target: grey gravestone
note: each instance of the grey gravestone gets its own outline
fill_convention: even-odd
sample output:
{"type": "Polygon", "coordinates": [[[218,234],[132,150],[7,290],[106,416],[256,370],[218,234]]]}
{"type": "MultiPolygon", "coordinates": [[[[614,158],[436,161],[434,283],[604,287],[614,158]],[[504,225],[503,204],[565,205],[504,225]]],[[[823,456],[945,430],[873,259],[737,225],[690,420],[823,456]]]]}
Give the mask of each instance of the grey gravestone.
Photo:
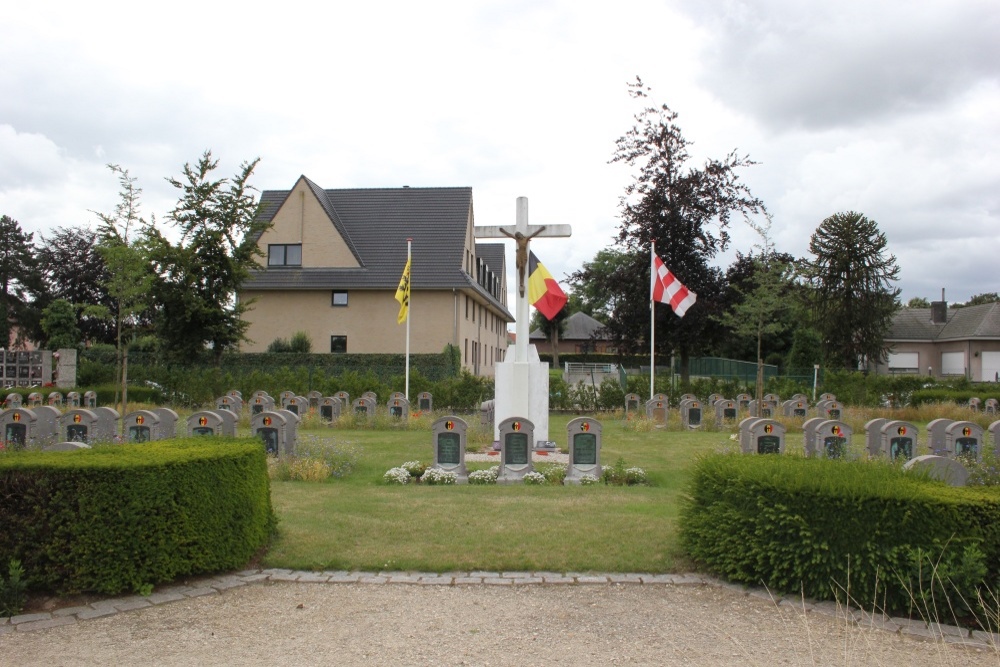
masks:
{"type": "Polygon", "coordinates": [[[534,438],[534,424],[528,420],[516,417],[511,417],[502,421],[498,426],[500,438],[500,463],[497,484],[507,484],[521,482],[526,474],[533,470],[532,457],[534,438]]]}
{"type": "Polygon", "coordinates": [[[367,391],[362,393],[362,398],[366,398],[370,399],[373,403],[377,403],[378,398],[376,393],[371,391],[367,391]]]}
{"type": "Polygon", "coordinates": [[[37,417],[32,410],[18,407],[6,410],[0,413],[0,431],[3,435],[3,440],[12,451],[22,450],[34,444],[37,426],[37,417]]]}
{"type": "Polygon", "coordinates": [[[945,457],[933,455],[922,455],[907,461],[903,466],[903,470],[914,470],[926,474],[932,479],[942,481],[952,486],[966,486],[969,476],[969,471],[958,461],[945,457]]]}
{"type": "Polygon", "coordinates": [[[805,419],[808,414],[808,402],[794,398],[786,401],[782,404],[784,416],[805,419]]]}
{"type": "Polygon", "coordinates": [[[434,460],[433,467],[447,471],[455,472],[457,476],[457,483],[466,483],[468,479],[468,474],[465,463],[465,453],[467,441],[467,422],[453,415],[436,420],[432,425],[434,460]]]}
{"type": "Polygon", "coordinates": [[[126,442],[135,443],[143,443],[159,439],[159,427],[160,423],[159,416],[152,412],[147,410],[139,410],[128,414],[123,419],[125,430],[124,437],[126,442]]]}
{"type": "Polygon", "coordinates": [[[752,449],[751,436],[751,428],[752,424],[761,418],[751,416],[740,421],[738,428],[738,438],[741,451],[748,454],[752,449]]]}
{"type": "Polygon", "coordinates": [[[749,450],[744,453],[765,454],[783,454],[785,447],[785,427],[779,422],[769,419],[758,419],[749,424],[749,450]]]}
{"type": "Polygon", "coordinates": [[[819,396],[819,400],[830,401],[835,401],[837,400],[835,395],[831,393],[824,393],[819,396]]]}
{"type": "Polygon", "coordinates": [[[191,437],[233,435],[224,433],[225,423],[223,419],[217,412],[209,411],[200,411],[194,413],[187,418],[186,423],[187,436],[191,437]]]}
{"type": "Polygon", "coordinates": [[[62,408],[64,400],[63,395],[59,392],[51,392],[48,397],[47,402],[48,405],[58,408],[62,408]]]}
{"type": "Polygon", "coordinates": [[[242,402],[242,394],[239,390],[233,389],[226,393],[230,396],[234,397],[235,398],[239,398],[242,402]]]}
{"type": "Polygon", "coordinates": [[[882,450],[881,441],[881,428],[888,420],[884,418],[875,418],[865,423],[866,443],[866,448],[870,456],[874,457],[879,456],[882,450]]]}
{"type": "Polygon", "coordinates": [[[251,398],[264,397],[271,398],[266,390],[257,390],[252,393],[251,398]]]}
{"type": "Polygon", "coordinates": [[[389,400],[396,399],[407,399],[406,395],[402,392],[395,391],[397,392],[392,392],[390,395],[389,400]]]}
{"type": "Polygon", "coordinates": [[[88,409],[93,409],[97,407],[97,397],[96,392],[92,391],[88,391],[84,393],[82,407],[88,409]]]}
{"type": "Polygon", "coordinates": [[[37,434],[35,440],[44,446],[57,440],[59,431],[58,422],[61,412],[53,406],[39,406],[33,410],[38,420],[37,427],[37,434]]]}
{"type": "Polygon", "coordinates": [[[118,412],[112,408],[108,407],[98,407],[91,410],[98,417],[95,433],[96,441],[101,442],[111,442],[115,440],[118,434],[118,424],[120,420],[120,416],[118,412]]]}
{"type": "Polygon", "coordinates": [[[491,399],[481,403],[480,408],[480,425],[492,427],[495,420],[495,399],[491,399]]]}
{"type": "Polygon", "coordinates": [[[277,456],[282,458],[291,454],[288,447],[286,426],[288,417],[277,412],[268,411],[251,416],[251,435],[259,438],[263,441],[266,453],[270,455],[277,456]]]}
{"type": "Polygon", "coordinates": [[[267,411],[273,411],[275,408],[275,400],[265,394],[252,397],[250,402],[251,410],[251,414],[258,414],[267,411]]]}
{"type": "Polygon", "coordinates": [[[352,402],[350,396],[347,392],[343,391],[334,392],[334,396],[340,400],[344,408],[352,407],[352,402]]]}
{"type": "Polygon", "coordinates": [[[341,415],[342,407],[341,401],[337,398],[333,396],[321,399],[318,412],[321,420],[325,422],[333,422],[339,419],[341,415]]]}
{"type": "Polygon", "coordinates": [[[431,412],[433,409],[433,395],[429,392],[422,392],[418,394],[418,410],[421,412],[431,412]]]}
{"type": "Polygon", "coordinates": [[[17,393],[9,393],[4,402],[4,407],[8,409],[17,408],[22,408],[22,396],[17,393]]]}
{"type": "Polygon", "coordinates": [[[294,456],[297,444],[298,426],[302,417],[296,413],[286,410],[278,410],[277,413],[286,416],[285,433],[285,441],[287,453],[294,456]]]}
{"type": "Polygon", "coordinates": [[[734,423],[738,420],[739,410],[738,405],[735,401],[727,399],[721,399],[714,402],[715,418],[716,427],[721,427],[726,423],[734,423]]]}
{"type": "Polygon", "coordinates": [[[392,397],[387,403],[388,412],[390,417],[401,420],[407,420],[409,417],[409,402],[401,392],[398,397],[392,397]]]}
{"type": "Polygon", "coordinates": [[[679,406],[681,417],[682,426],[688,428],[692,429],[701,427],[703,423],[703,406],[702,402],[696,399],[685,399],[681,401],[679,406]]]}
{"type": "Polygon", "coordinates": [[[367,397],[363,396],[362,397],[355,399],[352,405],[352,412],[357,415],[362,415],[369,419],[374,417],[375,413],[375,404],[373,400],[367,397]]]}
{"type": "Polygon", "coordinates": [[[79,442],[88,444],[100,440],[97,436],[98,422],[98,417],[96,413],[90,410],[82,408],[76,408],[63,413],[59,419],[59,435],[61,440],[79,442]]]}
{"type": "Polygon", "coordinates": [[[774,416],[774,413],[776,409],[776,404],[770,401],[759,402],[756,400],[750,400],[748,407],[749,411],[752,416],[769,419],[774,416]]]}
{"type": "Polygon", "coordinates": [[[891,420],[882,425],[880,430],[881,436],[881,453],[887,455],[892,462],[898,459],[906,461],[919,455],[918,446],[918,429],[913,424],[899,420],[891,420]]]}
{"type": "Polygon", "coordinates": [[[803,430],[803,436],[804,452],[806,457],[817,456],[821,453],[816,442],[816,427],[825,420],[823,417],[814,417],[804,421],[802,426],[803,430]]]}
{"type": "Polygon", "coordinates": [[[295,392],[290,390],[280,392],[277,403],[281,405],[281,409],[284,409],[287,405],[288,401],[296,396],[295,392]]]}
{"type": "Polygon", "coordinates": [[[985,401],[984,410],[985,414],[992,415],[996,415],[1000,410],[1000,402],[994,398],[990,398],[985,401]]]}
{"type": "Polygon", "coordinates": [[[969,399],[968,406],[972,411],[977,412],[980,410],[981,401],[978,397],[974,397],[969,399]]]}
{"type": "Polygon", "coordinates": [[[167,439],[174,438],[176,434],[176,426],[180,416],[170,408],[160,407],[153,410],[160,420],[158,439],[167,439]]]}
{"type": "MultiPolygon", "coordinates": [[[[687,393],[681,395],[678,402],[686,400],[698,400],[698,397],[693,394],[687,393]]],[[[667,396],[659,394],[653,397],[661,396],[665,401],[667,396]]]]}
{"type": "Polygon", "coordinates": [[[965,421],[958,421],[947,426],[945,434],[945,444],[946,456],[957,458],[961,457],[981,463],[984,446],[984,429],[973,422],[965,421]]]}
{"type": "Polygon", "coordinates": [[[30,392],[27,398],[27,403],[29,408],[32,408],[40,406],[44,404],[44,400],[43,395],[39,392],[30,392]]]}
{"type": "Polygon", "coordinates": [[[658,423],[665,424],[667,421],[669,409],[668,404],[666,400],[654,398],[646,402],[646,414],[647,418],[658,423]]]}
{"type": "Polygon", "coordinates": [[[838,420],[823,420],[815,429],[815,440],[817,455],[825,458],[838,459],[846,458],[850,447],[853,435],[853,429],[847,424],[838,420]]]}
{"type": "Polygon", "coordinates": [[[602,426],[600,422],[588,417],[582,417],[571,420],[567,425],[567,435],[569,450],[569,461],[564,484],[580,484],[580,480],[583,475],[591,475],[600,480],[602,473],[600,462],[600,455],[602,436],[602,426]]]}
{"type": "Polygon", "coordinates": [[[639,410],[641,400],[640,396],[634,393],[630,393],[625,396],[625,411],[626,415],[639,410]]]}
{"type": "Polygon", "coordinates": [[[953,420],[945,418],[938,418],[928,422],[926,427],[927,435],[927,444],[931,454],[942,456],[947,456],[946,451],[945,432],[949,425],[953,423],[953,420]]]}
{"type": "Polygon", "coordinates": [[[235,437],[237,429],[237,416],[230,411],[226,410],[216,411],[215,412],[222,420],[224,424],[223,428],[222,435],[230,435],[235,437]]]}
{"type": "Polygon", "coordinates": [[[735,400],[740,410],[744,412],[749,411],[750,403],[752,398],[749,394],[745,393],[741,393],[736,396],[735,400]]]}
{"type": "Polygon", "coordinates": [[[832,399],[830,400],[824,401],[824,407],[821,416],[831,420],[842,420],[844,417],[844,404],[832,399]]]}
{"type": "Polygon", "coordinates": [[[81,398],[78,392],[73,391],[66,394],[65,406],[69,408],[73,408],[80,407],[81,398]]]}
{"type": "Polygon", "coordinates": [[[318,409],[321,399],[322,401],[323,396],[321,392],[314,390],[307,393],[306,398],[308,399],[310,410],[318,409]]]}
{"type": "Polygon", "coordinates": [[[51,444],[42,448],[42,452],[65,452],[92,449],[89,445],[79,442],[61,442],[57,443],[51,444]]]}
{"type": "Polygon", "coordinates": [[[283,409],[291,412],[300,417],[305,416],[309,410],[309,402],[308,398],[301,396],[291,396],[286,402],[285,400],[283,409]]]}
{"type": "Polygon", "coordinates": [[[713,393],[709,395],[709,396],[706,402],[708,407],[710,408],[714,407],[714,405],[718,400],[722,400],[724,398],[721,394],[717,393],[713,393]]]}
{"type": "Polygon", "coordinates": [[[987,429],[991,436],[994,456],[1000,456],[1000,420],[991,423],[987,429]]]}
{"type": "Polygon", "coordinates": [[[229,410],[233,412],[237,415],[241,413],[243,405],[242,399],[227,394],[216,399],[215,404],[215,408],[218,410],[229,410]]]}
{"type": "Polygon", "coordinates": [[[781,403],[779,395],[771,393],[764,395],[763,400],[767,402],[773,403],[775,407],[781,403]]]}

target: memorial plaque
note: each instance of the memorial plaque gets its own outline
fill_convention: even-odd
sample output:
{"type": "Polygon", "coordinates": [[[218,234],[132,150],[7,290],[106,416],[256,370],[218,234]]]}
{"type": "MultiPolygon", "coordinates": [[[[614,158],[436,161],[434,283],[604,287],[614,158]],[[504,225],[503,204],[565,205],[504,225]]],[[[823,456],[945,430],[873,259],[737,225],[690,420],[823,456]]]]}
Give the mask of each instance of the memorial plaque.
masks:
{"type": "Polygon", "coordinates": [[[528,434],[519,432],[512,432],[505,435],[504,463],[508,465],[526,465],[530,460],[530,447],[528,441],[528,434]]]}
{"type": "Polygon", "coordinates": [[[780,439],[778,436],[767,435],[758,437],[757,442],[757,452],[760,454],[776,454],[780,453],[780,439]]]}
{"type": "Polygon", "coordinates": [[[268,427],[258,428],[257,434],[262,440],[267,454],[277,456],[279,452],[279,433],[277,428],[268,427]]]}
{"type": "Polygon", "coordinates": [[[824,451],[827,458],[837,459],[842,458],[846,455],[847,441],[845,437],[834,435],[824,437],[823,442],[824,451]]]}
{"type": "Polygon", "coordinates": [[[437,440],[437,460],[439,464],[446,465],[459,465],[461,462],[461,438],[459,434],[453,431],[439,433],[437,440]]]}
{"type": "Polygon", "coordinates": [[[978,439],[970,437],[961,437],[956,439],[955,444],[955,457],[966,457],[974,459],[978,458],[978,439]]]}
{"type": "Polygon", "coordinates": [[[913,439],[905,436],[896,437],[890,438],[890,459],[895,460],[901,456],[905,460],[913,459],[913,439]]]}
{"type": "MultiPolygon", "coordinates": [[[[19,423],[9,423],[5,425],[5,434],[4,438],[12,450],[19,450],[25,448],[27,437],[27,425],[19,423]]],[[[15,418],[20,415],[14,415],[15,418]]]]}
{"type": "Polygon", "coordinates": [[[573,465],[597,465],[597,436],[593,433],[575,433],[573,443],[573,465]]]}

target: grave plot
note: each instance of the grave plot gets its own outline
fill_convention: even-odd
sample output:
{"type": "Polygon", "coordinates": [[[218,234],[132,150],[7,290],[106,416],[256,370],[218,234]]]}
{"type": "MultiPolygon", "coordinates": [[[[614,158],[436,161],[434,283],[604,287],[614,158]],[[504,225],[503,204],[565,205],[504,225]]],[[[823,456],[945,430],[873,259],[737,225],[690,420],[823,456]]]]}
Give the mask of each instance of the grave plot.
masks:
{"type": "Polygon", "coordinates": [[[898,420],[891,420],[883,424],[880,430],[881,436],[881,453],[888,456],[891,461],[899,459],[906,462],[918,455],[918,430],[913,424],[898,420]]]}
{"type": "Polygon", "coordinates": [[[500,463],[497,484],[521,483],[525,475],[533,470],[532,455],[534,436],[534,426],[530,420],[515,417],[511,417],[502,421],[498,426],[500,434],[500,463]]]}
{"type": "Polygon", "coordinates": [[[334,396],[322,398],[319,404],[319,413],[321,421],[330,423],[340,419],[342,408],[341,400],[334,396]]]}
{"type": "Polygon", "coordinates": [[[983,439],[984,433],[983,428],[973,422],[963,421],[958,421],[948,425],[945,431],[945,456],[968,459],[981,464],[984,445],[983,439]]]}
{"type": "Polygon", "coordinates": [[[422,412],[429,412],[433,410],[433,395],[429,392],[421,392],[418,396],[418,410],[422,412]]]}
{"type": "Polygon", "coordinates": [[[570,421],[567,425],[567,440],[569,448],[569,461],[566,476],[564,480],[564,484],[580,484],[583,477],[587,475],[597,479],[601,479],[602,471],[600,460],[600,456],[602,436],[602,424],[596,420],[588,417],[581,417],[570,421]]]}
{"type": "Polygon", "coordinates": [[[457,474],[456,483],[462,484],[468,482],[468,473],[465,462],[465,456],[467,441],[467,422],[453,415],[436,420],[432,425],[433,449],[434,460],[433,467],[457,474]]]}

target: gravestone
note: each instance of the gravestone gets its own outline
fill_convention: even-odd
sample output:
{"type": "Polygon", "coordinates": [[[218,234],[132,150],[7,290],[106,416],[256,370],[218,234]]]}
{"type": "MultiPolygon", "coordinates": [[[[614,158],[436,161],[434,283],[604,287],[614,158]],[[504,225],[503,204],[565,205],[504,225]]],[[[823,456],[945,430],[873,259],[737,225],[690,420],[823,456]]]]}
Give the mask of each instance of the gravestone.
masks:
{"type": "Polygon", "coordinates": [[[273,398],[265,394],[263,395],[257,395],[252,398],[250,403],[252,415],[267,411],[273,411],[275,408],[275,402],[273,398]]]}
{"type": "Polygon", "coordinates": [[[232,412],[227,410],[215,411],[215,412],[223,422],[222,435],[229,435],[235,437],[237,430],[237,416],[232,412]]]}
{"type": "Polygon", "coordinates": [[[791,400],[796,401],[808,402],[808,397],[804,394],[800,393],[792,394],[791,400]]]}
{"type": "MultiPolygon", "coordinates": [[[[685,393],[680,396],[679,401],[690,400],[698,400],[698,397],[693,394],[685,393]]],[[[665,401],[667,396],[661,394],[656,395],[658,396],[662,396],[665,401]]]]}
{"type": "Polygon", "coordinates": [[[833,459],[842,459],[846,457],[850,447],[853,435],[853,429],[846,423],[836,420],[824,420],[815,428],[816,455],[833,459]]]}
{"type": "Polygon", "coordinates": [[[783,454],[785,447],[785,428],[780,422],[769,419],[758,419],[749,424],[749,452],[744,453],[767,454],[783,454]]]}
{"type": "Polygon", "coordinates": [[[990,398],[985,401],[984,410],[985,414],[990,415],[996,415],[1000,410],[1000,402],[994,398],[990,398]]]}
{"type": "Polygon", "coordinates": [[[567,438],[569,449],[569,460],[566,476],[564,480],[564,484],[580,484],[582,475],[591,475],[600,480],[602,473],[600,462],[600,455],[602,436],[602,426],[600,422],[588,417],[581,417],[571,420],[567,425],[567,438]]]}
{"type": "Polygon", "coordinates": [[[433,467],[447,471],[455,472],[457,476],[457,483],[466,483],[468,479],[468,474],[465,463],[465,454],[467,442],[467,422],[453,415],[436,420],[432,425],[432,431],[434,454],[434,460],[433,467]]]}
{"type": "Polygon", "coordinates": [[[118,427],[120,419],[119,413],[111,407],[101,407],[93,408],[92,412],[96,415],[98,419],[94,436],[97,442],[114,442],[118,435],[118,427]]]}
{"type": "Polygon", "coordinates": [[[227,435],[232,436],[236,434],[232,433],[224,433],[226,423],[218,413],[213,411],[200,411],[192,414],[187,418],[186,423],[187,436],[209,436],[213,437],[227,435]]]}
{"type": "Polygon", "coordinates": [[[639,395],[634,393],[630,393],[625,396],[625,413],[627,415],[639,410],[641,399],[639,395]]]}
{"type": "Polygon", "coordinates": [[[401,420],[407,420],[409,417],[409,403],[401,393],[398,397],[392,397],[387,403],[388,412],[390,417],[401,420]]]}
{"type": "Polygon", "coordinates": [[[717,393],[713,393],[709,395],[709,396],[706,402],[707,406],[710,408],[714,407],[714,404],[718,401],[724,398],[721,394],[717,393]]]}
{"type": "Polygon", "coordinates": [[[418,410],[421,412],[431,412],[433,409],[433,395],[429,392],[422,392],[418,394],[418,410]]]}
{"type": "Polygon", "coordinates": [[[777,406],[774,402],[766,400],[759,402],[756,400],[751,400],[749,404],[749,411],[751,415],[767,419],[774,417],[777,406]]]}
{"type": "Polygon", "coordinates": [[[354,400],[352,406],[352,410],[355,415],[361,415],[370,419],[375,416],[375,404],[373,400],[367,397],[363,396],[354,400]]]}
{"type": "Polygon", "coordinates": [[[942,481],[951,486],[964,486],[968,483],[969,470],[959,462],[950,458],[933,455],[922,455],[907,461],[903,466],[903,470],[914,470],[926,475],[932,479],[942,481]]]}
{"type": "Polygon", "coordinates": [[[729,399],[720,399],[714,403],[715,417],[715,422],[717,427],[721,427],[726,423],[735,423],[738,418],[739,411],[737,402],[729,399]]]}
{"type": "Polygon", "coordinates": [[[284,416],[286,420],[285,423],[285,447],[287,454],[294,456],[297,443],[298,427],[302,417],[296,413],[286,410],[278,410],[276,413],[284,416]]]}
{"type": "Polygon", "coordinates": [[[280,393],[277,403],[281,405],[281,409],[284,409],[287,405],[288,401],[295,397],[296,393],[290,390],[285,390],[280,393]]]}
{"type": "Polygon", "coordinates": [[[310,410],[317,410],[323,397],[322,393],[316,390],[312,390],[306,394],[310,410]]]}
{"type": "Polygon", "coordinates": [[[738,428],[738,437],[740,448],[743,453],[750,453],[754,447],[751,439],[752,424],[762,418],[751,416],[740,421],[738,428]]]}
{"type": "Polygon", "coordinates": [[[242,393],[238,390],[234,389],[227,392],[228,395],[238,399],[243,400],[242,393]]]}
{"type": "Polygon", "coordinates": [[[176,426],[180,416],[174,410],[165,407],[162,407],[152,410],[160,419],[158,439],[167,439],[174,438],[176,434],[176,426]]]}
{"type": "Polygon", "coordinates": [[[48,405],[53,407],[60,408],[63,406],[64,399],[62,393],[55,391],[57,392],[52,392],[48,395],[47,402],[48,405]]]}
{"type": "Polygon", "coordinates": [[[752,398],[749,394],[745,393],[741,393],[736,396],[735,400],[740,410],[744,412],[749,411],[752,398]]]}
{"type": "Polygon", "coordinates": [[[681,417],[682,426],[691,429],[700,428],[702,425],[702,415],[703,409],[701,401],[694,399],[682,399],[679,406],[681,417]]]}
{"type": "Polygon", "coordinates": [[[339,419],[341,415],[342,407],[341,401],[337,398],[332,396],[321,399],[319,406],[319,413],[321,421],[328,422],[333,422],[339,419]]]}
{"type": "Polygon", "coordinates": [[[767,402],[772,403],[775,408],[782,402],[779,395],[772,393],[764,394],[763,401],[767,402]]]}
{"type": "Polygon", "coordinates": [[[480,424],[494,429],[495,419],[495,401],[491,399],[481,403],[480,408],[480,424]]]}
{"type": "Polygon", "coordinates": [[[830,400],[824,401],[824,406],[822,411],[820,414],[831,420],[842,420],[844,416],[844,404],[832,399],[830,400]]]}
{"type": "Polygon", "coordinates": [[[15,408],[22,408],[22,398],[21,394],[17,393],[9,393],[4,402],[4,408],[10,409],[15,408]]]}
{"type": "Polygon", "coordinates": [[[125,427],[124,437],[126,442],[133,443],[143,443],[158,440],[159,418],[155,413],[147,410],[140,410],[129,413],[125,416],[123,420],[125,427]]]}
{"type": "Polygon", "coordinates": [[[987,429],[990,434],[992,442],[992,451],[994,456],[1000,456],[1000,420],[991,423],[987,429]]]}
{"type": "Polygon", "coordinates": [[[805,401],[793,398],[786,401],[782,404],[782,407],[784,416],[804,419],[807,417],[808,405],[805,401]]]}
{"type": "Polygon", "coordinates": [[[814,417],[804,421],[802,426],[803,430],[803,436],[804,452],[806,457],[814,456],[818,456],[820,452],[816,439],[816,427],[825,420],[823,417],[814,417]]]}
{"type": "Polygon", "coordinates": [[[509,417],[498,424],[500,435],[500,463],[497,484],[503,484],[520,483],[526,473],[533,471],[532,454],[534,442],[534,428],[532,423],[528,420],[515,417],[509,417]]]}
{"type": "Polygon", "coordinates": [[[92,449],[89,445],[79,442],[61,442],[47,445],[42,448],[42,452],[65,452],[92,449]]]}
{"type": "Polygon", "coordinates": [[[215,404],[215,408],[218,410],[229,410],[238,415],[242,410],[242,399],[227,394],[216,399],[215,404]]]}
{"type": "Polygon", "coordinates": [[[377,403],[378,399],[376,392],[371,391],[366,391],[362,393],[361,397],[370,399],[373,403],[377,403]]]}
{"type": "Polygon", "coordinates": [[[948,456],[945,435],[947,427],[953,423],[953,420],[945,418],[938,418],[928,422],[926,427],[927,435],[927,444],[931,454],[942,456],[948,456]]]}
{"type": "Polygon", "coordinates": [[[661,424],[666,424],[669,410],[667,401],[655,398],[646,401],[646,415],[648,419],[661,424]]]}
{"type": "Polygon", "coordinates": [[[339,391],[334,393],[334,397],[338,398],[345,409],[353,405],[350,396],[347,392],[343,391],[339,391]]]}
{"type": "Polygon", "coordinates": [[[61,415],[60,411],[54,407],[50,406],[41,406],[32,409],[37,419],[36,434],[35,441],[43,445],[50,444],[58,439],[59,435],[59,419],[61,415]]]}
{"type": "Polygon", "coordinates": [[[819,400],[830,401],[836,401],[836,395],[831,393],[824,393],[819,396],[819,400]]]}
{"type": "Polygon", "coordinates": [[[981,463],[984,448],[983,428],[973,422],[965,421],[957,421],[947,426],[945,434],[945,456],[957,458],[962,458],[981,463]]]}
{"type": "Polygon", "coordinates": [[[65,406],[69,408],[73,408],[80,407],[81,401],[81,397],[79,393],[75,391],[71,391],[66,394],[65,406]]]}
{"type": "Polygon", "coordinates": [[[23,450],[34,445],[36,434],[37,418],[32,410],[18,407],[5,410],[0,413],[0,432],[7,447],[13,451],[23,450]]]}
{"type": "Polygon", "coordinates": [[[93,409],[97,407],[97,396],[96,392],[92,391],[88,391],[84,393],[82,407],[88,409],[93,409]]]}
{"type": "Polygon", "coordinates": [[[256,390],[252,393],[251,398],[263,397],[272,398],[266,390],[256,390]]]}
{"type": "Polygon", "coordinates": [[[390,395],[389,400],[396,399],[406,399],[408,400],[406,396],[403,392],[401,392],[395,391],[397,392],[392,392],[390,395]]]}
{"type": "Polygon", "coordinates": [[[883,424],[880,430],[881,434],[881,452],[889,457],[892,462],[898,459],[906,461],[911,459],[918,455],[918,430],[913,424],[899,420],[891,420],[883,424]]]}
{"type": "Polygon", "coordinates": [[[284,404],[283,409],[291,412],[301,417],[309,413],[309,399],[302,396],[291,396],[284,404]]]}
{"type": "Polygon", "coordinates": [[[59,434],[61,440],[79,442],[88,444],[99,441],[98,434],[98,417],[96,413],[83,407],[69,410],[61,415],[59,419],[59,434]]]}
{"type": "Polygon", "coordinates": [[[981,404],[981,399],[974,397],[969,399],[968,406],[973,412],[978,412],[981,404]]]}
{"type": "Polygon", "coordinates": [[[882,451],[881,436],[881,427],[889,420],[884,418],[874,418],[865,423],[866,443],[866,449],[871,457],[876,457],[880,455],[882,451]]]}
{"type": "Polygon", "coordinates": [[[251,417],[251,435],[261,439],[267,454],[283,458],[289,454],[286,429],[287,417],[277,412],[268,411],[256,414],[251,417]]]}
{"type": "Polygon", "coordinates": [[[30,392],[27,398],[27,404],[28,408],[32,408],[40,406],[44,404],[43,395],[39,392],[30,392]]]}

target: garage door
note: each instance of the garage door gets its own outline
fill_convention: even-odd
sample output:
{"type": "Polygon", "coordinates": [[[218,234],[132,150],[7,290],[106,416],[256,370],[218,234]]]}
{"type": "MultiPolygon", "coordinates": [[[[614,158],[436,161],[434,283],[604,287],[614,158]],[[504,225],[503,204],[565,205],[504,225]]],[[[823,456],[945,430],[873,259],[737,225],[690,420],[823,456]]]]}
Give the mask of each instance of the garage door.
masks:
{"type": "Polygon", "coordinates": [[[1000,376],[1000,352],[982,352],[982,380],[990,382],[997,381],[998,376],[1000,376]]]}

